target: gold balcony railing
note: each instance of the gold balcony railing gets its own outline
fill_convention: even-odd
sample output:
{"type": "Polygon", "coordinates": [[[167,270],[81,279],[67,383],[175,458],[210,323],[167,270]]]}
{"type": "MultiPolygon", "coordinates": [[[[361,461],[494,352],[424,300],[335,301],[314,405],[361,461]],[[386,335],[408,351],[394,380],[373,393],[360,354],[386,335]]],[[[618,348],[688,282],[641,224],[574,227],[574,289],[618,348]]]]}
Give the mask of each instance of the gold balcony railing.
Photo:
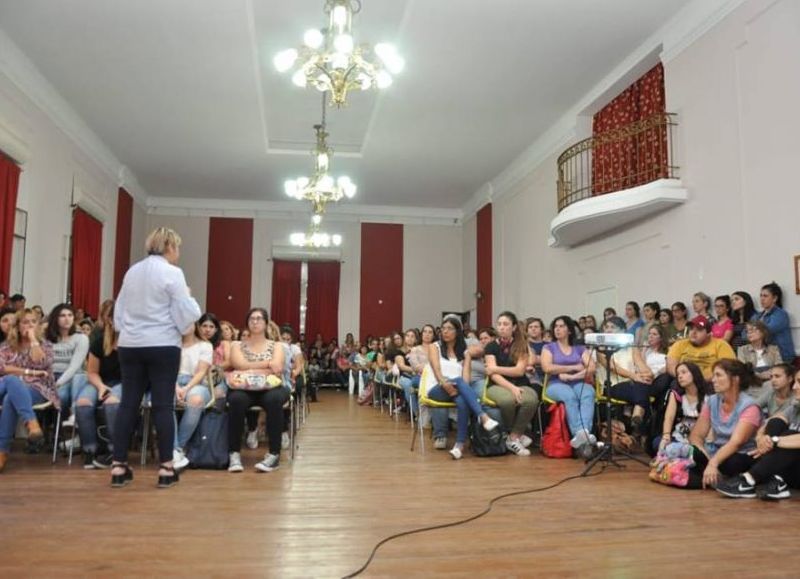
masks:
{"type": "Polygon", "coordinates": [[[664,178],[677,178],[678,167],[673,164],[673,129],[677,124],[672,113],[658,113],[646,118],[581,141],[569,147],[558,157],[558,170],[557,193],[559,212],[573,203],[595,196],[631,188],[664,178]]]}

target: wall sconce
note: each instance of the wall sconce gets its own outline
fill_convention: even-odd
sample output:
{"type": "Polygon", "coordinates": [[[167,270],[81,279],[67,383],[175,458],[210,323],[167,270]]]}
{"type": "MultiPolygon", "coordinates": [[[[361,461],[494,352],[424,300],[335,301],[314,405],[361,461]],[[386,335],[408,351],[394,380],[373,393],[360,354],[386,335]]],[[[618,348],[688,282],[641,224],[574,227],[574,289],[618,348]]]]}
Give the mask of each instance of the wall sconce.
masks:
{"type": "Polygon", "coordinates": [[[477,290],[474,294],[475,299],[479,301],[483,299],[484,297],[484,295],[481,290],[477,290]]]}

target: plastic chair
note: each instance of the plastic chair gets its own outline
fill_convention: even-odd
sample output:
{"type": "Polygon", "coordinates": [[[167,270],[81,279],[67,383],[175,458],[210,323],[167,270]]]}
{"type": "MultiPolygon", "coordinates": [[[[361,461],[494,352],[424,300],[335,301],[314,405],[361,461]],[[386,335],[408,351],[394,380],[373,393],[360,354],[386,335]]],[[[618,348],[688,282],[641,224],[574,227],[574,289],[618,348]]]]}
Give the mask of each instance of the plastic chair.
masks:
{"type": "Polygon", "coordinates": [[[58,444],[60,432],[62,412],[60,408],[56,409],[52,401],[49,401],[31,406],[35,413],[44,413],[50,411],[55,412],[55,427],[52,456],[52,464],[55,464],[57,455],[58,444]]]}
{"type": "MultiPolygon", "coordinates": [[[[432,369],[429,365],[426,365],[421,376],[418,394],[418,398],[420,409],[424,406],[431,408],[445,408],[447,409],[456,408],[455,402],[442,402],[428,398],[428,390],[429,382],[432,382],[431,387],[436,385],[432,369]]],[[[419,432],[422,451],[424,452],[424,435],[421,420],[417,419],[417,429],[419,432]]],[[[416,437],[416,433],[413,429],[410,449],[413,453],[416,437]]]]}

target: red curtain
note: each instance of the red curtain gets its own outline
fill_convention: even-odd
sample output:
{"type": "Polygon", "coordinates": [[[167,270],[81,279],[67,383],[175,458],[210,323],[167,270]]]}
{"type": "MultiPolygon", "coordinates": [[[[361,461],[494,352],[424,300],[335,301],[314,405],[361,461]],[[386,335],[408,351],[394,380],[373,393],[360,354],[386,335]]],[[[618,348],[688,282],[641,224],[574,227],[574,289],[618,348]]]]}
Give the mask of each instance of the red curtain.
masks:
{"type": "Polygon", "coordinates": [[[478,328],[493,326],[492,311],[492,274],[493,268],[492,255],[492,204],[488,203],[477,212],[477,231],[476,240],[477,246],[476,257],[477,261],[476,266],[477,277],[476,282],[476,290],[481,292],[482,296],[477,302],[477,320],[478,328]]]}
{"type": "Polygon", "coordinates": [[[340,262],[313,262],[308,262],[308,279],[306,307],[306,335],[311,339],[319,333],[325,341],[339,337],[338,328],[340,277],[340,262]]]}
{"type": "MultiPolygon", "coordinates": [[[[370,223],[362,223],[361,230],[360,327],[361,340],[367,335],[384,336],[393,331],[401,330],[403,310],[403,225],[370,223]]],[[[313,336],[307,331],[307,336],[313,336]]]]}
{"type": "MultiPolygon", "coordinates": [[[[592,159],[592,189],[594,196],[638,186],[667,176],[667,142],[666,127],[658,126],[633,136],[610,143],[599,145],[594,149],[592,159]]],[[[659,63],[593,116],[593,134],[595,138],[658,113],[666,113],[663,64],[659,63]]]]}
{"type": "Polygon", "coordinates": [[[272,292],[270,317],[280,326],[289,324],[297,333],[299,330],[300,316],[301,275],[302,261],[273,260],[272,287],[272,292]]]}
{"type": "Polygon", "coordinates": [[[95,319],[98,313],[100,300],[100,282],[102,247],[102,223],[80,208],[76,208],[73,212],[72,231],[71,276],[71,303],[76,308],[81,308],[95,319]]]}
{"type": "Polygon", "coordinates": [[[18,187],[21,170],[12,160],[0,152],[0,289],[9,293],[11,266],[18,187]]]}
{"type": "Polygon", "coordinates": [[[118,194],[115,251],[113,296],[118,294],[123,282],[124,276],[130,266],[131,241],[132,231],[132,218],[133,202],[132,198],[125,189],[119,187],[118,194]]]}
{"type": "Polygon", "coordinates": [[[207,311],[212,312],[220,319],[230,321],[235,327],[244,327],[246,314],[251,306],[252,257],[253,249],[253,220],[246,218],[225,218],[211,217],[209,227],[209,243],[206,305],[207,311]]]}

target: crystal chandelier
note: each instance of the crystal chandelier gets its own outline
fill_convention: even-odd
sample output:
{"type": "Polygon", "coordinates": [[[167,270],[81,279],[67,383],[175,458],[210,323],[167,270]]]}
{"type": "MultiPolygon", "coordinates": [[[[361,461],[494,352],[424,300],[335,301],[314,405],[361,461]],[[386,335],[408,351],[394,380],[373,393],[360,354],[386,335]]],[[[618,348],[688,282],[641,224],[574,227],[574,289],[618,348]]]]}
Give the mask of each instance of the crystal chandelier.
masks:
{"type": "Polygon", "coordinates": [[[308,233],[297,232],[290,235],[290,243],[295,246],[299,247],[316,248],[327,248],[331,246],[337,247],[341,245],[342,241],[342,236],[338,234],[329,234],[319,230],[319,226],[321,222],[321,216],[315,213],[312,218],[312,224],[309,229],[308,233]]]}
{"type": "Polygon", "coordinates": [[[393,45],[385,43],[376,44],[374,48],[368,44],[356,45],[352,33],[352,17],[361,10],[361,0],[326,0],[324,10],[329,16],[328,27],[322,30],[312,29],[306,31],[303,38],[304,45],[298,49],[285,49],[275,56],[273,62],[279,72],[293,71],[292,82],[299,87],[312,86],[323,92],[331,91],[331,104],[340,107],[346,104],[348,91],[356,90],[385,89],[393,83],[392,75],[401,72],[405,64],[393,45]]]}

